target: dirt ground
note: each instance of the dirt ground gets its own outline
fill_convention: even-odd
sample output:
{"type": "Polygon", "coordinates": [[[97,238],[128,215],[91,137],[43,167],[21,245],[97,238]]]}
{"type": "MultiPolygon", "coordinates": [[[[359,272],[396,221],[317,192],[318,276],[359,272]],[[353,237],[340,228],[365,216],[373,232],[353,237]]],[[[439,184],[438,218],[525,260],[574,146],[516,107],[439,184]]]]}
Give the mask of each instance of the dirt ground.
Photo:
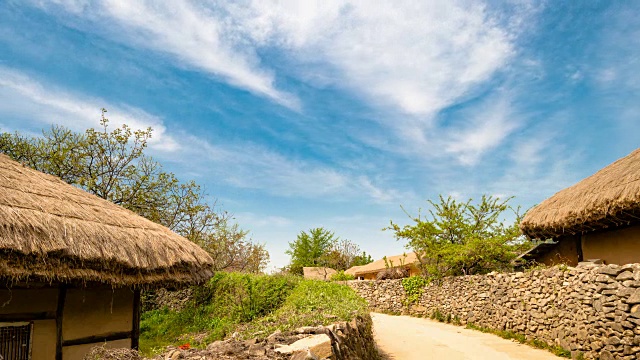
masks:
{"type": "Polygon", "coordinates": [[[393,316],[376,313],[372,313],[374,328],[374,337],[381,352],[390,360],[425,360],[429,359],[466,360],[559,360],[557,356],[547,351],[533,348],[510,340],[506,340],[494,335],[468,329],[427,319],[404,316],[393,316]]]}

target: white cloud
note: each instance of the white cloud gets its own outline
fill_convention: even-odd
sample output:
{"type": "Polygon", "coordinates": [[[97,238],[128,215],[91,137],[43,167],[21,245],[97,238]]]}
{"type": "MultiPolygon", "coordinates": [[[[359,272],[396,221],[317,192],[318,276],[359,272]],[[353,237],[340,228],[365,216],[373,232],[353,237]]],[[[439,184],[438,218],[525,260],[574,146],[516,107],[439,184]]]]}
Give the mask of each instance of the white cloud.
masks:
{"type": "MultiPolygon", "coordinates": [[[[372,2],[361,0],[343,1],[333,0],[300,2],[295,0],[275,1],[249,0],[236,3],[181,1],[164,2],[109,0],[93,3],[68,0],[59,2],[67,12],[75,15],[86,31],[97,31],[130,44],[170,55],[182,65],[193,67],[220,77],[234,85],[265,96],[291,107],[297,107],[297,98],[276,88],[274,70],[262,62],[257,52],[262,49],[276,48],[284,51],[285,58],[304,69],[315,64],[313,70],[326,73],[318,76],[300,76],[306,79],[320,78],[324,84],[332,76],[334,85],[359,92],[376,104],[390,105],[409,115],[430,116],[459,99],[476,86],[491,78],[514,54],[512,30],[508,23],[502,24],[479,2],[460,0],[372,2]]],[[[47,10],[55,12],[57,8],[41,4],[47,10]]]]}
{"type": "Polygon", "coordinates": [[[171,136],[161,118],[126,104],[109,104],[107,100],[82,96],[37,80],[17,70],[0,66],[0,112],[5,120],[1,123],[3,132],[14,128],[22,132],[29,128],[40,128],[44,125],[62,125],[76,131],[99,126],[100,110],[103,106],[109,109],[108,116],[111,126],[115,127],[126,124],[133,129],[154,128],[149,144],[156,154],[170,161],[182,161],[187,158],[200,165],[199,173],[211,169],[220,180],[236,188],[259,189],[280,196],[299,196],[307,198],[316,198],[326,196],[338,196],[344,198],[368,198],[375,202],[395,201],[400,195],[399,191],[383,189],[366,176],[354,174],[312,161],[290,159],[270,149],[249,143],[215,144],[201,138],[171,129],[171,136]],[[22,119],[22,124],[6,123],[7,118],[22,119]]]}
{"type": "Polygon", "coordinates": [[[475,165],[486,152],[499,146],[519,125],[518,123],[521,119],[515,116],[511,110],[511,106],[505,98],[495,101],[489,100],[487,103],[483,104],[477,109],[473,109],[474,113],[469,122],[464,124],[461,128],[452,130],[445,146],[445,151],[452,154],[457,158],[459,162],[465,165],[475,165]]]}
{"type": "MultiPolygon", "coordinates": [[[[89,2],[73,0],[59,0],[56,5],[62,5],[62,9],[75,16],[76,26],[87,31],[95,31],[131,45],[169,55],[182,66],[206,72],[223,79],[233,85],[272,99],[277,102],[294,109],[300,106],[298,99],[292,95],[276,89],[274,72],[262,67],[253,47],[245,43],[242,37],[223,16],[224,9],[217,8],[215,4],[207,5],[203,3],[184,1],[159,2],[148,1],[106,0],[95,2],[89,2]]],[[[59,9],[47,3],[38,3],[46,10],[54,12],[59,9]]]]}
{"type": "Polygon", "coordinates": [[[208,163],[207,168],[212,170],[208,175],[218,178],[237,188],[254,189],[262,190],[277,196],[312,198],[340,199],[369,198],[374,202],[383,203],[397,201],[399,197],[406,196],[395,189],[388,189],[376,184],[368,176],[355,174],[313,161],[291,159],[264,147],[250,143],[234,144],[215,144],[194,137],[184,140],[191,145],[186,156],[208,163]]]}
{"type": "Polygon", "coordinates": [[[301,3],[292,0],[275,2],[253,1],[249,7],[239,5],[232,13],[250,33],[252,38],[262,44],[276,46],[286,49],[302,63],[324,61],[335,70],[335,84],[363,93],[375,103],[395,106],[405,113],[415,115],[432,115],[454,102],[475,86],[490,78],[513,54],[512,36],[491,18],[482,4],[464,1],[401,1],[372,3],[368,1],[322,1],[301,3]]]}
{"type": "Polygon", "coordinates": [[[52,85],[38,81],[15,69],[0,66],[0,99],[0,112],[43,124],[53,124],[62,125],[77,131],[83,131],[90,127],[99,127],[100,109],[104,107],[110,111],[107,115],[113,128],[126,123],[134,130],[153,127],[153,136],[149,142],[151,148],[161,151],[175,151],[179,149],[178,142],[171,136],[167,134],[166,128],[161,119],[142,110],[125,104],[111,104],[103,99],[89,97],[71,93],[52,85]]]}
{"type": "Polygon", "coordinates": [[[293,220],[285,217],[279,216],[270,215],[262,214],[258,214],[251,212],[243,212],[234,214],[233,215],[237,222],[241,224],[248,229],[261,228],[284,228],[289,227],[293,224],[293,220]]]}

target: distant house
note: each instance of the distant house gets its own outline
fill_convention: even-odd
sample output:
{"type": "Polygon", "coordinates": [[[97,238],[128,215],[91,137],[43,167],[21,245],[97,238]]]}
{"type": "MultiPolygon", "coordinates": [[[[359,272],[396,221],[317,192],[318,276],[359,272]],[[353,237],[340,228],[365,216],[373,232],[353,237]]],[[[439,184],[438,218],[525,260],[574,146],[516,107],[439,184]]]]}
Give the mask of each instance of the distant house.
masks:
{"type": "Polygon", "coordinates": [[[337,272],[337,271],[331,268],[327,267],[303,267],[303,275],[305,279],[318,280],[323,280],[327,281],[330,280],[331,276],[337,272]]]}
{"type": "Polygon", "coordinates": [[[347,274],[356,277],[356,271],[364,266],[362,265],[360,266],[354,266],[346,270],[345,269],[345,274],[347,274]]]}
{"type": "Polygon", "coordinates": [[[366,265],[351,268],[344,272],[352,274],[359,280],[375,280],[380,272],[390,267],[400,267],[405,268],[410,276],[420,275],[420,271],[418,257],[414,252],[404,254],[391,256],[375,261],[366,265]]]}
{"type": "Polygon", "coordinates": [[[561,263],[575,265],[582,260],[599,259],[605,263],[622,264],[640,262],[640,148],[627,155],[580,182],[557,193],[529,211],[520,223],[521,231],[530,238],[541,243],[520,257],[523,259],[550,265],[561,263]]]}
{"type": "Polygon", "coordinates": [[[195,244],[165,228],[121,207],[67,184],[55,177],[38,172],[0,155],[0,358],[7,360],[80,360],[94,345],[105,344],[109,347],[138,348],[140,309],[140,289],[164,286],[178,286],[203,281],[211,276],[212,258],[195,244]]]}

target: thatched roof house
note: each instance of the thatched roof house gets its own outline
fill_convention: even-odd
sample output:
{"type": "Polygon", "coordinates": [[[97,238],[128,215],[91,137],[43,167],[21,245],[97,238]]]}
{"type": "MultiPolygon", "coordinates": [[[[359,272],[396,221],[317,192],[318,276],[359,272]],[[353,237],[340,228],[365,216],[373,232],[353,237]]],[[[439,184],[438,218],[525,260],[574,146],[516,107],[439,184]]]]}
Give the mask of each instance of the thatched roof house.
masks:
{"type": "Polygon", "coordinates": [[[557,246],[543,245],[550,250],[536,256],[540,258],[548,257],[545,262],[561,262],[576,263],[585,259],[599,259],[613,263],[640,262],[640,148],[627,156],[618,160],[589,177],[570,187],[562,190],[529,211],[520,224],[521,231],[530,238],[541,240],[553,239],[557,246]]]}
{"type": "MultiPolygon", "coordinates": [[[[108,341],[108,345],[137,347],[140,288],[169,285],[173,286],[203,281],[211,275],[212,258],[195,244],[165,228],[114,204],[67,184],[55,177],[28,168],[0,154],[0,277],[4,290],[0,290],[0,325],[3,331],[20,331],[26,334],[23,340],[28,342],[33,359],[81,359],[91,344],[108,341]]],[[[19,347],[26,348],[24,344],[6,343],[9,338],[2,338],[0,345],[0,353],[19,347]]]]}
{"type": "Polygon", "coordinates": [[[345,269],[345,274],[347,274],[355,277],[358,270],[364,266],[365,265],[361,265],[357,266],[354,266],[346,270],[345,269]]]}
{"type": "Polygon", "coordinates": [[[412,276],[420,274],[419,265],[418,267],[419,261],[417,255],[413,252],[392,256],[385,257],[381,259],[365,265],[349,269],[344,272],[353,273],[356,279],[365,280],[375,280],[380,272],[392,267],[396,267],[406,269],[409,276],[412,276]]]}
{"type": "Polygon", "coordinates": [[[303,275],[304,279],[317,280],[321,280],[326,281],[330,280],[331,276],[337,273],[335,269],[327,267],[303,267],[303,275]]]}

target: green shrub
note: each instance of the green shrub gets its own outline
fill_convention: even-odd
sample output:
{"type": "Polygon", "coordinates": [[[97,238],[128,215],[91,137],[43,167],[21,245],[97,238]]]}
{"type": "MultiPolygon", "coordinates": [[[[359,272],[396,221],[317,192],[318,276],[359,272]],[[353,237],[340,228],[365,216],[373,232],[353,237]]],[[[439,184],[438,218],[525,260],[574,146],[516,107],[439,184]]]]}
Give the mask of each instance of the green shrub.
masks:
{"type": "Polygon", "coordinates": [[[406,305],[409,305],[418,301],[422,295],[425,287],[429,282],[425,277],[421,276],[415,276],[402,279],[402,284],[406,294],[406,305]]]}
{"type": "Polygon", "coordinates": [[[360,297],[349,287],[341,284],[314,280],[302,280],[290,294],[282,306],[273,313],[253,322],[243,331],[242,335],[247,338],[267,336],[276,330],[287,331],[303,326],[327,325],[337,321],[348,321],[359,315],[364,315],[368,313],[368,307],[366,301],[360,297]]]}
{"type": "Polygon", "coordinates": [[[152,310],[143,313],[141,317],[141,336],[140,345],[142,353],[150,355],[167,345],[188,342],[193,346],[199,346],[201,342],[205,343],[215,340],[222,339],[234,330],[238,324],[248,322],[272,312],[281,306],[300,280],[297,276],[274,276],[219,272],[215,274],[206,284],[194,287],[192,296],[181,311],[171,311],[167,309],[152,310]],[[198,341],[189,340],[190,335],[205,333],[198,341]]]}
{"type": "Polygon", "coordinates": [[[354,280],[355,278],[353,275],[345,273],[345,271],[341,270],[331,276],[330,280],[333,281],[345,281],[354,280]]]}
{"type": "Polygon", "coordinates": [[[267,336],[277,329],[288,331],[302,326],[325,325],[338,321],[347,321],[358,315],[368,314],[367,303],[349,287],[338,283],[310,280],[302,280],[298,277],[277,275],[271,276],[234,273],[218,273],[204,285],[193,288],[192,296],[181,311],[172,311],[166,308],[144,312],[141,317],[141,337],[140,342],[141,352],[146,355],[154,355],[168,345],[178,345],[189,342],[192,347],[198,347],[216,340],[222,339],[237,330],[245,337],[254,337],[267,336]]]}

